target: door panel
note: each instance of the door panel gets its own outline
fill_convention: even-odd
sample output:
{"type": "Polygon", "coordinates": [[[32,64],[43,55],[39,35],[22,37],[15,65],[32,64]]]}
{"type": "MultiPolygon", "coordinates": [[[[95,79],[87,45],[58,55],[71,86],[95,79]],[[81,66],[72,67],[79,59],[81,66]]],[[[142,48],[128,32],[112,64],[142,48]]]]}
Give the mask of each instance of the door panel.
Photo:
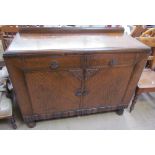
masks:
{"type": "MultiPolygon", "coordinates": [[[[77,90],[81,85],[81,81],[70,72],[66,70],[56,71],[50,71],[44,70],[46,71],[39,71],[29,72],[25,73],[25,76],[27,83],[28,90],[32,104],[33,112],[35,114],[50,114],[54,112],[60,112],[77,109],[79,108],[80,101],[81,99],[80,97],[75,95],[75,94],[77,90]]],[[[81,69],[76,72],[81,72],[81,69]]]]}
{"type": "Polygon", "coordinates": [[[132,73],[133,67],[133,66],[129,65],[131,66],[121,67],[109,67],[100,69],[96,69],[91,71],[91,68],[86,70],[86,76],[87,75],[91,75],[88,77],[86,77],[85,88],[85,89],[87,93],[88,94],[83,97],[83,103],[82,108],[87,108],[105,106],[116,106],[120,104],[125,92],[132,73]],[[92,74],[88,74],[87,72],[89,72],[92,74]]]}

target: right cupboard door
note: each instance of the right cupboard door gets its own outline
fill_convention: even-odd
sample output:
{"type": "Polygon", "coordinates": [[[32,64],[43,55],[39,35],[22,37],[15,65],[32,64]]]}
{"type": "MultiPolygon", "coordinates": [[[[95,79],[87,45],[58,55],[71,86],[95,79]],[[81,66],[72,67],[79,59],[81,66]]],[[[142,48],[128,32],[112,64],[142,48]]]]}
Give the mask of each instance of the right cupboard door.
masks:
{"type": "Polygon", "coordinates": [[[124,56],[120,54],[121,55],[114,55],[108,54],[106,55],[96,55],[92,56],[87,60],[90,60],[89,66],[85,71],[85,92],[86,92],[83,97],[83,101],[82,108],[90,108],[95,107],[93,108],[100,107],[116,107],[121,104],[121,102],[124,96],[129,83],[132,76],[135,64],[135,60],[136,60],[135,54],[127,54],[124,56]]]}

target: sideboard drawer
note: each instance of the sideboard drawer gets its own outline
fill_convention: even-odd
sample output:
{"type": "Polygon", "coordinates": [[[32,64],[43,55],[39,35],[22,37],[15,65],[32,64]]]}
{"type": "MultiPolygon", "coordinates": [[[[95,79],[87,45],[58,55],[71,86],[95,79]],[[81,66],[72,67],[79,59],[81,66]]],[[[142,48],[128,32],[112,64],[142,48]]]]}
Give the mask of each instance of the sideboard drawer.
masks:
{"type": "Polygon", "coordinates": [[[81,64],[81,60],[80,56],[61,56],[57,57],[50,56],[46,57],[32,57],[24,58],[24,64],[23,62],[24,68],[29,69],[34,68],[38,69],[40,68],[57,69],[74,68],[80,68],[81,64]]]}
{"type": "Polygon", "coordinates": [[[121,54],[96,54],[89,56],[88,57],[89,66],[91,67],[96,66],[94,67],[101,66],[99,67],[106,66],[104,67],[109,66],[114,66],[129,65],[133,65],[136,59],[136,54],[131,54],[133,53],[128,54],[124,54],[125,53],[121,54]]]}

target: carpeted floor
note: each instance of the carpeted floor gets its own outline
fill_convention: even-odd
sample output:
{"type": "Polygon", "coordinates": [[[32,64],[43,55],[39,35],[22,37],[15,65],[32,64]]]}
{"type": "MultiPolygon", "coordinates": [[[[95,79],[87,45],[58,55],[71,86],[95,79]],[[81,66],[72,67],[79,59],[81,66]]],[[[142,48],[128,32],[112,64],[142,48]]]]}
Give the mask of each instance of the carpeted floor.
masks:
{"type": "MultiPolygon", "coordinates": [[[[128,130],[135,129],[133,130],[140,129],[138,130],[145,129],[155,129],[155,93],[152,93],[148,94],[142,94],[139,98],[135,107],[134,111],[130,114],[127,108],[122,116],[118,116],[115,112],[111,112],[99,114],[90,115],[86,116],[76,117],[61,119],[52,120],[37,122],[37,123],[36,127],[31,129],[31,130],[79,130],[86,130],[84,129],[91,130],[95,130],[93,129],[100,130],[115,130],[113,129],[120,130],[128,130]]],[[[30,128],[27,127],[23,122],[20,115],[17,110],[16,114],[18,130],[29,130],[30,128]]],[[[7,130],[12,129],[9,125],[7,121],[8,120],[0,120],[0,129],[7,130]]]]}

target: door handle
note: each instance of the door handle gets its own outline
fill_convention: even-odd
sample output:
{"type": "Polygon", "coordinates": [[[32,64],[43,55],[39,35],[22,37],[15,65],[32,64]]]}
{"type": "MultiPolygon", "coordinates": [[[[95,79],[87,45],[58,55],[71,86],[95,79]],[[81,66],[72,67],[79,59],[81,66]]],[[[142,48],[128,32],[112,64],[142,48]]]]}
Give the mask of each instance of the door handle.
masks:
{"type": "Polygon", "coordinates": [[[79,89],[75,92],[75,96],[82,96],[82,92],[81,89],[79,89]]]}
{"type": "Polygon", "coordinates": [[[87,90],[83,90],[83,91],[80,89],[78,89],[75,94],[75,96],[84,96],[88,95],[88,91],[87,90]]]}
{"type": "Polygon", "coordinates": [[[86,90],[85,89],[82,93],[82,96],[87,96],[88,95],[88,91],[86,90]]]}

